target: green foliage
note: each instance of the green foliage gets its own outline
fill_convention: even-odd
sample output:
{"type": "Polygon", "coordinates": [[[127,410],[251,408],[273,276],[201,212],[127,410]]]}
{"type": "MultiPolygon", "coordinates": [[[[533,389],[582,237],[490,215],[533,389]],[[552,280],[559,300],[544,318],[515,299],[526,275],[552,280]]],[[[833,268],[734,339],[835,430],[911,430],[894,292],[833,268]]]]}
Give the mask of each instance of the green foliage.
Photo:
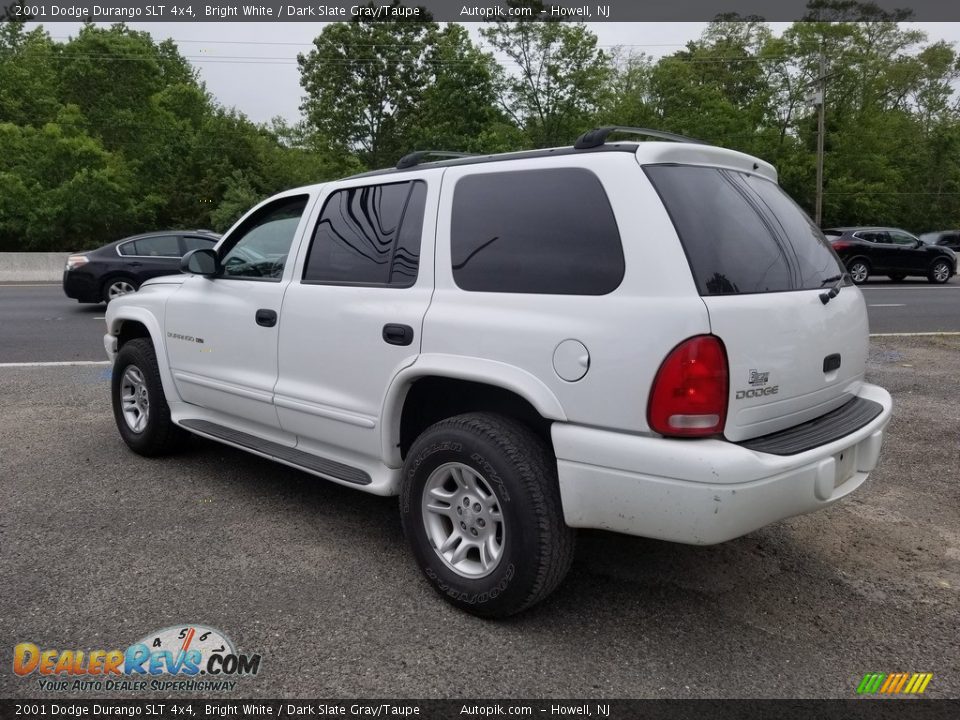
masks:
{"type": "MultiPolygon", "coordinates": [[[[647,126],[686,134],[762,157],[777,166],[781,183],[809,212],[814,206],[818,117],[807,99],[824,63],[827,77],[823,224],[895,224],[917,232],[960,225],[960,108],[954,89],[960,76],[960,59],[950,43],[929,43],[924,33],[904,24],[910,13],[849,0],[812,0],[807,21],[793,24],[777,37],[760,18],[721,17],[680,50],[657,59],[621,49],[605,52],[585,25],[567,22],[493,22],[480,29],[484,43],[477,45],[463,26],[425,21],[331,23],[322,28],[311,51],[298,57],[305,96],[301,121],[254,124],[241,113],[218,105],[172,41],[159,42],[122,24],[106,28],[85,25],[74,39],[56,43],[42,27],[29,30],[20,22],[0,22],[0,250],[74,250],[93,247],[130,233],[172,227],[227,228],[256,201],[284,189],[392,164],[415,148],[494,152],[567,144],[587,128],[607,124],[647,126]]],[[[540,0],[510,0],[511,4],[541,6],[540,0]]]]}
{"type": "Polygon", "coordinates": [[[75,250],[91,248],[135,232],[172,227],[208,227],[224,224],[238,212],[237,203],[251,201],[290,187],[322,180],[360,167],[349,158],[332,159],[329,152],[308,143],[293,145],[276,130],[252,123],[240,113],[216,106],[195,71],[170,40],[156,44],[147,33],[134,31],[121,24],[105,29],[86,24],[74,39],[56,44],[41,27],[26,33],[21,23],[0,22],[0,213],[0,250],[75,250]]]}
{"type": "MultiPolygon", "coordinates": [[[[485,39],[516,66],[517,71],[512,73],[502,69],[498,74],[498,84],[501,104],[504,110],[524,133],[530,144],[540,148],[571,143],[601,110],[610,90],[612,70],[608,57],[597,47],[597,37],[582,24],[559,22],[523,21],[519,22],[498,22],[480,31],[485,39]]],[[[535,0],[525,4],[541,10],[543,4],[535,0]]]]}

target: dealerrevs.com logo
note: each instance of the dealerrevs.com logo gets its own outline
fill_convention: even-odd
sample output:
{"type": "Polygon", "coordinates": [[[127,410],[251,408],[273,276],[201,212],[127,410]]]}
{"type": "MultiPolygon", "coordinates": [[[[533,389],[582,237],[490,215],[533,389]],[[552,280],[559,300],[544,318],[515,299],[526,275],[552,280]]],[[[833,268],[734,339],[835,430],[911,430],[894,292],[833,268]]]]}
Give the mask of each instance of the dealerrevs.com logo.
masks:
{"type": "Polygon", "coordinates": [[[186,624],[166,628],[150,634],[125,649],[97,650],[49,649],[30,642],[21,642],[14,647],[13,670],[17,676],[36,678],[39,690],[56,692],[121,691],[233,691],[239,677],[256,675],[260,669],[261,655],[238,653],[233,644],[224,634],[212,628],[194,624],[186,624]]]}

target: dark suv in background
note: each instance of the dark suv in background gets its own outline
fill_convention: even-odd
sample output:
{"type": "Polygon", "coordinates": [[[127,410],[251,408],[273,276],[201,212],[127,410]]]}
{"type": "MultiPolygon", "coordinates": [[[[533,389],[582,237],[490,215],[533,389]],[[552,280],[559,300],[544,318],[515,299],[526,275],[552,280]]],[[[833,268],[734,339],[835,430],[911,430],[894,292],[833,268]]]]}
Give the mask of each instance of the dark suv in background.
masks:
{"type": "Polygon", "coordinates": [[[67,259],[63,277],[63,286],[66,296],[85,303],[109,302],[113,298],[135,291],[144,281],[157,276],[180,273],[180,258],[189,251],[202,248],[213,248],[220,236],[208,230],[181,230],[147,233],[128,237],[94,250],[70,255],[67,259]]]}
{"type": "Polygon", "coordinates": [[[882,227],[843,227],[824,229],[824,234],[844,263],[853,281],[858,284],[864,283],[872,275],[886,275],[895,281],[900,281],[909,276],[922,276],[934,283],[945,283],[956,273],[957,267],[956,253],[946,247],[927,244],[915,236],[901,229],[882,227]]]}

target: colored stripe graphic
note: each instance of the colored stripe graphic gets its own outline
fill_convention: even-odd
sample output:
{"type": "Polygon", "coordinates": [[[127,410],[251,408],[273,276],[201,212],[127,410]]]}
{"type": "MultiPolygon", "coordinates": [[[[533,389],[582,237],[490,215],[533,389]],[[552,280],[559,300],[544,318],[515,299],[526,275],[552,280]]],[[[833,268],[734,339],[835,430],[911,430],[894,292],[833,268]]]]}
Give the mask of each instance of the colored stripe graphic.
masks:
{"type": "Polygon", "coordinates": [[[857,694],[923,694],[933,677],[933,673],[866,673],[856,689],[857,694]]]}

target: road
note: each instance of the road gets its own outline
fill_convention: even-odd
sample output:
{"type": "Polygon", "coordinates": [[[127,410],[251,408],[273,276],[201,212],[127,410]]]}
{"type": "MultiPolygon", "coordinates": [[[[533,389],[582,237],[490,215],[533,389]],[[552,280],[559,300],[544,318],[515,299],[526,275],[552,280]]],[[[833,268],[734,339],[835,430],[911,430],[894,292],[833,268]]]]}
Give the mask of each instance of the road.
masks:
{"type": "MultiPolygon", "coordinates": [[[[60,285],[0,285],[0,363],[23,362],[51,362],[105,360],[102,344],[104,305],[82,305],[64,297],[60,285]]],[[[960,282],[955,278],[945,286],[933,286],[925,282],[894,284],[881,280],[868,283],[863,289],[868,307],[871,333],[960,332],[960,282]]]]}

